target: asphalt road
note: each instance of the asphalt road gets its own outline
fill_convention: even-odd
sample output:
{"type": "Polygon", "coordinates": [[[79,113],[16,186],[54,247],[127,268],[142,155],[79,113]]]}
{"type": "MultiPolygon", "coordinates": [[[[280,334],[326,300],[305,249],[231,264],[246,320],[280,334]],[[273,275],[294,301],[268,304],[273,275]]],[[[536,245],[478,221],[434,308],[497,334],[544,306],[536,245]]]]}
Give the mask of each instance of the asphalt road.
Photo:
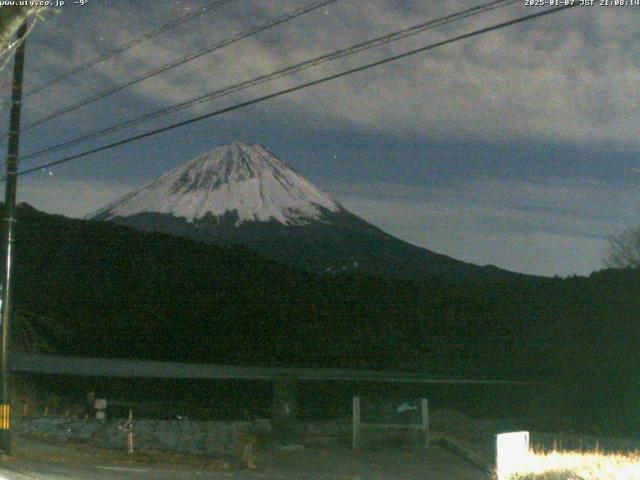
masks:
{"type": "Polygon", "coordinates": [[[138,466],[123,466],[95,463],[77,463],[27,460],[14,463],[9,466],[11,470],[0,467],[0,480],[137,480],[148,479],[159,480],[226,479],[249,480],[279,479],[320,480],[374,480],[381,479],[404,480],[487,480],[489,476],[457,455],[439,446],[433,446],[426,451],[380,450],[355,452],[348,449],[308,449],[298,452],[261,452],[258,458],[258,470],[209,470],[193,468],[138,466]]]}

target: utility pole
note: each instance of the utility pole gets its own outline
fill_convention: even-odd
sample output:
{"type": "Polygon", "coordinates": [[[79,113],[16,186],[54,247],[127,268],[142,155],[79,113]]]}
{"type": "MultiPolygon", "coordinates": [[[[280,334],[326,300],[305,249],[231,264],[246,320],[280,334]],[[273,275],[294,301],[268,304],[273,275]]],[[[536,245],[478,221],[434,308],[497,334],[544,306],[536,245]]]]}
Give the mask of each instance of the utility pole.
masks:
{"type": "Polygon", "coordinates": [[[4,455],[10,454],[11,448],[10,410],[11,392],[11,384],[9,359],[10,325],[12,314],[12,276],[13,250],[17,180],[17,175],[22,88],[25,48],[25,37],[27,29],[26,19],[17,31],[17,41],[20,42],[15,54],[14,61],[13,82],[8,144],[5,196],[5,228],[4,244],[5,258],[2,281],[2,297],[0,307],[0,320],[1,324],[0,339],[0,449],[4,455]]]}

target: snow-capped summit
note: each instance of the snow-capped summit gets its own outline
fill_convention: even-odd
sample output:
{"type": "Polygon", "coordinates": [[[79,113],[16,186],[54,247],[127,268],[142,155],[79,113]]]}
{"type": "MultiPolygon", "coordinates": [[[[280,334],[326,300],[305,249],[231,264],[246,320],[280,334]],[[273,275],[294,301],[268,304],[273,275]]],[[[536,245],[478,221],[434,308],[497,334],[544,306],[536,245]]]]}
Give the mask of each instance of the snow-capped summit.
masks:
{"type": "Polygon", "coordinates": [[[336,212],[341,210],[341,206],[261,145],[236,141],[217,148],[161,176],[147,185],[124,196],[90,216],[94,219],[109,220],[118,217],[130,217],[137,214],[150,213],[168,214],[191,222],[209,215],[219,219],[228,215],[237,215],[236,226],[246,222],[260,222],[275,221],[284,225],[302,225],[322,217],[323,211],[336,212]]]}

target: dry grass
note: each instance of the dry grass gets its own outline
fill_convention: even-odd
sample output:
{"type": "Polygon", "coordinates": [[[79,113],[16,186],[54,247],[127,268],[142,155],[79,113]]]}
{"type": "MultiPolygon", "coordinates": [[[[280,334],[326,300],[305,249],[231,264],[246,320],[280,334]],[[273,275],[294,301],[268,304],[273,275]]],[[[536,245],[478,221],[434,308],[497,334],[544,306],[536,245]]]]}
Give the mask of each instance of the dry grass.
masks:
{"type": "Polygon", "coordinates": [[[126,466],[135,465],[141,465],[159,467],[170,467],[177,466],[203,469],[226,470],[238,463],[229,459],[213,458],[187,454],[161,451],[148,451],[136,450],[134,455],[130,456],[123,450],[102,449],[80,444],[50,440],[34,439],[27,436],[21,436],[13,445],[12,451],[14,460],[33,460],[47,462],[56,462],[82,464],[92,464],[122,465],[126,466]]]}
{"type": "Polygon", "coordinates": [[[509,480],[623,480],[640,480],[640,451],[632,453],[621,453],[615,454],[596,452],[551,452],[547,453],[533,452],[529,455],[526,464],[518,466],[518,473],[511,476],[509,480]]]}

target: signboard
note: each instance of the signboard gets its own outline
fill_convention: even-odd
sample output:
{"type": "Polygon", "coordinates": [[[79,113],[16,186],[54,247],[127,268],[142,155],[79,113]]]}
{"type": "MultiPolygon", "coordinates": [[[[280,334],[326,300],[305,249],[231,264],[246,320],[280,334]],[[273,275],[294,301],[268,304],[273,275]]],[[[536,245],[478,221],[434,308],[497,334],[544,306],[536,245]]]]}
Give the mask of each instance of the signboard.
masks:
{"type": "Polygon", "coordinates": [[[94,406],[96,410],[105,410],[107,407],[107,399],[101,398],[99,399],[95,399],[94,406]]]}
{"type": "Polygon", "coordinates": [[[420,431],[424,446],[429,447],[429,414],[428,399],[424,398],[419,399],[401,398],[373,398],[362,399],[358,396],[353,396],[353,423],[352,442],[353,448],[361,448],[363,430],[377,429],[383,432],[393,431],[398,432],[412,432],[411,437],[416,431],[420,431]]]}
{"type": "Polygon", "coordinates": [[[420,425],[423,423],[422,404],[422,399],[400,398],[366,398],[362,398],[361,409],[361,423],[394,424],[420,425]]]}
{"type": "Polygon", "coordinates": [[[529,432],[525,431],[505,433],[496,435],[496,471],[498,480],[505,480],[512,476],[520,468],[526,464],[529,453],[529,432]]]}

